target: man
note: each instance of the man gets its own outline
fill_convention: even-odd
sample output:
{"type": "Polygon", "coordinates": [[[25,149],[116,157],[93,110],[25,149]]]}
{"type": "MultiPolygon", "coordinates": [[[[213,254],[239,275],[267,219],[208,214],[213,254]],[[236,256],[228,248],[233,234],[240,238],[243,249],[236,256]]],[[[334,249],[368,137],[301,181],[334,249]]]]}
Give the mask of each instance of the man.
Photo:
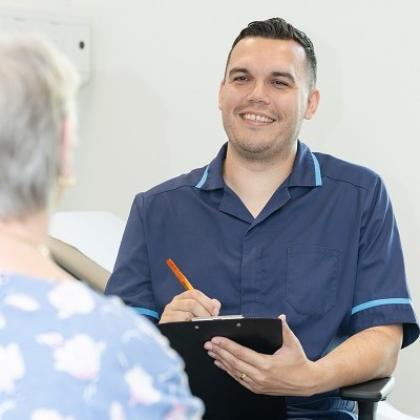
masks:
{"type": "Polygon", "coordinates": [[[416,340],[419,332],[406,284],[400,241],[389,199],[380,178],[370,170],[341,161],[331,156],[313,152],[297,139],[303,120],[312,118],[317,109],[320,95],[316,87],[316,59],[312,43],[306,35],[280,18],[252,23],[239,34],[230,51],[219,95],[219,106],[229,141],[210,164],[162,184],[135,198],[115,268],[107,287],[107,293],[117,294],[141,313],[164,322],[189,320],[193,317],[223,314],[276,317],[282,315],[284,344],[275,355],[262,355],[219,336],[204,346],[217,365],[253,392],[288,396],[288,418],[354,419],[354,404],[340,400],[334,390],[343,386],[391,374],[396,364],[399,349],[416,340]],[[183,292],[164,263],[172,257],[196,289],[183,292]]]}

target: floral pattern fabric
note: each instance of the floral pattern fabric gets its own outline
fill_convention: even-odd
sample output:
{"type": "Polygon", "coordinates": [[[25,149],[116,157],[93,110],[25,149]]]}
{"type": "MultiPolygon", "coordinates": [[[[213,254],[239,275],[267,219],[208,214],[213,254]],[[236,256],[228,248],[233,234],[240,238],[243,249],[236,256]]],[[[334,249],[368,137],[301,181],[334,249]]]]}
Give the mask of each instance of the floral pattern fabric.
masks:
{"type": "Polygon", "coordinates": [[[155,419],[176,420],[201,418],[203,411],[202,402],[191,395],[181,359],[169,346],[166,339],[160,335],[151,323],[124,306],[115,298],[106,298],[95,293],[79,282],[54,283],[13,274],[0,274],[0,420],[103,420],[155,419]]]}

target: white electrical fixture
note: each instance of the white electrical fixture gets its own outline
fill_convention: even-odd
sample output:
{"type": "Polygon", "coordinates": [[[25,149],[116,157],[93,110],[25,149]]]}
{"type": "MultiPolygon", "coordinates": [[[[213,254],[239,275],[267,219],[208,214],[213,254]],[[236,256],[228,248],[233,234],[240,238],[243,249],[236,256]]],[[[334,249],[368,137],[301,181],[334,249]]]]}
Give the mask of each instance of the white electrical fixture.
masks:
{"type": "Polygon", "coordinates": [[[69,57],[80,73],[82,83],[88,83],[90,76],[90,56],[91,48],[90,27],[87,18],[70,17],[15,10],[5,9],[0,7],[0,33],[26,33],[39,34],[49,39],[59,49],[69,57]]]}

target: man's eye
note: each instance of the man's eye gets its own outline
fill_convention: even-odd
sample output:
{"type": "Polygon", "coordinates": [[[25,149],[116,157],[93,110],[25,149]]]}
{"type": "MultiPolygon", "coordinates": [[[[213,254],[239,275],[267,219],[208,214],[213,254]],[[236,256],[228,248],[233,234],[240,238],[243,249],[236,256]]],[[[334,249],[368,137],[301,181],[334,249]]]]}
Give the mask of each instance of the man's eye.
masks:
{"type": "Polygon", "coordinates": [[[281,80],[274,80],[273,83],[276,87],[287,87],[288,85],[287,83],[281,80]]]}
{"type": "Polygon", "coordinates": [[[248,80],[247,76],[237,76],[235,77],[234,77],[233,81],[238,82],[244,82],[248,80]]]}

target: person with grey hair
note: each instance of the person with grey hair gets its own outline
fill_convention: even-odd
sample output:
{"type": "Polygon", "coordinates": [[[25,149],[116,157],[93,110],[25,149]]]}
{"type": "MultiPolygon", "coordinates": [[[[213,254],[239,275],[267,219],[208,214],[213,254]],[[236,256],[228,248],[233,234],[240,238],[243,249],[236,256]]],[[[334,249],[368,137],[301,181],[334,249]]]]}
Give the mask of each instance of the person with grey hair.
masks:
{"type": "Polygon", "coordinates": [[[76,281],[54,264],[45,245],[50,211],[60,190],[72,182],[71,154],[75,130],[74,98],[78,83],[77,74],[68,60],[44,40],[32,37],[0,39],[0,349],[0,416],[2,420],[116,419],[162,418],[193,419],[202,417],[203,407],[201,401],[191,395],[181,359],[168,345],[150,322],[131,311],[118,300],[97,295],[81,283],[76,281]]]}

